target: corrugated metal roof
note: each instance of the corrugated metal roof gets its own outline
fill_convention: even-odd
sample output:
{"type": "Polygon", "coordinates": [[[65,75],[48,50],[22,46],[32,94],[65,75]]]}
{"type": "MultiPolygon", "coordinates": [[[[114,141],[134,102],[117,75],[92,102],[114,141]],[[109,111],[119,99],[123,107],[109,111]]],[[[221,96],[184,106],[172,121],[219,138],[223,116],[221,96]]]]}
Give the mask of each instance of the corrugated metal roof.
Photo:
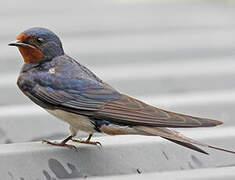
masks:
{"type": "MultiPolygon", "coordinates": [[[[42,0],[37,2],[28,0],[1,2],[0,11],[1,26],[0,39],[0,138],[0,179],[53,180],[87,177],[91,179],[195,179],[235,179],[235,159],[233,155],[208,149],[210,156],[197,153],[156,137],[130,136],[105,136],[95,137],[103,144],[102,148],[84,145],[79,145],[78,152],[63,148],[58,148],[31,141],[39,141],[43,139],[61,139],[69,133],[68,125],[51,116],[28,100],[18,89],[15,83],[22,61],[16,49],[7,47],[8,42],[14,41],[16,34],[28,28],[34,26],[41,26],[49,28],[56,32],[61,38],[67,53],[92,70],[101,78],[122,92],[138,98],[148,103],[173,111],[217,119],[224,122],[223,126],[214,128],[194,129],[183,129],[182,133],[206,143],[235,150],[234,108],[235,104],[235,37],[235,8],[234,3],[225,1],[156,1],[124,0],[50,1],[42,0]]],[[[87,135],[81,132],[81,138],[87,135]]]]}

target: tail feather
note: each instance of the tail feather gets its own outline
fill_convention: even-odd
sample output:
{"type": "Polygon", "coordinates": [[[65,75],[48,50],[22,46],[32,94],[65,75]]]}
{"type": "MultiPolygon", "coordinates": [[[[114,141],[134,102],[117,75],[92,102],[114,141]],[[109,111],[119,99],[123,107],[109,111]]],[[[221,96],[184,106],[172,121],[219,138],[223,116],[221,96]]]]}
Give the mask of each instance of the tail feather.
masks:
{"type": "Polygon", "coordinates": [[[235,154],[235,151],[232,151],[217,147],[205,144],[192,139],[185,136],[178,132],[177,131],[166,128],[158,127],[157,127],[137,126],[134,128],[144,135],[148,135],[159,136],[166,139],[183,146],[199,152],[206,154],[209,154],[196,146],[193,145],[196,145],[201,146],[218,150],[226,152],[235,154]]]}
{"type": "Polygon", "coordinates": [[[170,139],[168,138],[164,138],[163,136],[163,138],[173,142],[175,143],[183,146],[196,151],[202,153],[207,154],[205,155],[209,155],[209,153],[196,146],[192,145],[192,144],[179,141],[170,139]]]}
{"type": "Polygon", "coordinates": [[[235,154],[235,152],[233,151],[221,148],[209,145],[208,146],[209,148],[216,149],[217,150],[226,152],[235,154]]]}

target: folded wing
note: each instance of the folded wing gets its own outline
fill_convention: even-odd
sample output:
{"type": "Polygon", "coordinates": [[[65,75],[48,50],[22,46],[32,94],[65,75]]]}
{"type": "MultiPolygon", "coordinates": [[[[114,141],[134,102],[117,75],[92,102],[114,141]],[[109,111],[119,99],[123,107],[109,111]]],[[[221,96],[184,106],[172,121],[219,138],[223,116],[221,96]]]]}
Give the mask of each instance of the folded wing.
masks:
{"type": "Polygon", "coordinates": [[[192,127],[206,127],[215,126],[223,123],[222,122],[205,118],[201,118],[172,112],[160,109],[153,106],[148,105],[138,100],[128,96],[122,95],[119,100],[110,101],[100,108],[100,110],[95,113],[95,117],[99,119],[104,119],[116,123],[127,124],[135,126],[145,126],[168,127],[185,127],[183,128],[192,127]]]}
{"type": "MultiPolygon", "coordinates": [[[[28,88],[23,92],[36,103],[46,108],[58,108],[70,112],[92,116],[92,119],[99,120],[105,120],[114,123],[119,123],[124,125],[137,126],[172,127],[207,127],[219,125],[222,122],[209,119],[190,116],[163,110],[147,104],[126,95],[121,94],[110,86],[93,78],[82,78],[66,76],[61,74],[49,75],[46,73],[39,73],[32,77],[32,82],[30,81],[25,86],[27,87],[34,83],[33,88],[28,88]]],[[[22,82],[27,82],[23,78],[22,82]]]]}

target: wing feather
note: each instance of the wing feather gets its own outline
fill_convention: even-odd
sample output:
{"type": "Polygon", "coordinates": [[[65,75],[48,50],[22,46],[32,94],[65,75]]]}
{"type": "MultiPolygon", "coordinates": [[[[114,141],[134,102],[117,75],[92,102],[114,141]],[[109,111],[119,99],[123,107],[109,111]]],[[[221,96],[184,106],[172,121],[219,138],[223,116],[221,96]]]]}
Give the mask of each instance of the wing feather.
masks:
{"type": "Polygon", "coordinates": [[[105,104],[99,111],[95,113],[95,117],[99,119],[103,119],[108,120],[112,122],[117,123],[133,125],[143,125],[147,126],[166,127],[204,127],[215,126],[221,124],[220,121],[203,118],[195,117],[187,115],[172,112],[160,109],[153,106],[148,105],[138,100],[128,96],[122,95],[120,99],[115,101],[111,101],[105,104]]]}
{"type": "MultiPolygon", "coordinates": [[[[37,104],[45,108],[53,108],[62,109],[69,112],[86,115],[92,116],[92,119],[99,120],[105,120],[113,123],[134,126],[144,126],[169,127],[206,127],[219,125],[221,122],[205,118],[194,117],[187,115],[180,114],[160,109],[150,105],[148,105],[134,98],[121,94],[110,86],[99,79],[88,70],[77,64],[74,65],[72,60],[73,64],[55,67],[57,69],[57,73],[52,74],[42,71],[34,71],[26,73],[22,73],[19,78],[17,84],[26,95],[37,104]],[[69,66],[70,71],[67,70],[69,66]]],[[[67,59],[64,63],[68,63],[67,59]]]]}

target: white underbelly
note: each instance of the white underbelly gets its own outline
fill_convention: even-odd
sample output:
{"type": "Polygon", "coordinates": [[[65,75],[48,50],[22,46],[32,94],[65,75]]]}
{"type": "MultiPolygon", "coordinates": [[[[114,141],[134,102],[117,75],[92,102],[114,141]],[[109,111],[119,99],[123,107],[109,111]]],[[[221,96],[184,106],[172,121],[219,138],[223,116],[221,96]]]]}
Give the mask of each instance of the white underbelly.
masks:
{"type": "Polygon", "coordinates": [[[47,110],[47,112],[70,124],[70,125],[73,129],[78,131],[81,130],[89,133],[93,133],[97,131],[94,130],[94,125],[90,122],[89,118],[85,116],[72,113],[57,109],[55,110],[47,110]]]}

